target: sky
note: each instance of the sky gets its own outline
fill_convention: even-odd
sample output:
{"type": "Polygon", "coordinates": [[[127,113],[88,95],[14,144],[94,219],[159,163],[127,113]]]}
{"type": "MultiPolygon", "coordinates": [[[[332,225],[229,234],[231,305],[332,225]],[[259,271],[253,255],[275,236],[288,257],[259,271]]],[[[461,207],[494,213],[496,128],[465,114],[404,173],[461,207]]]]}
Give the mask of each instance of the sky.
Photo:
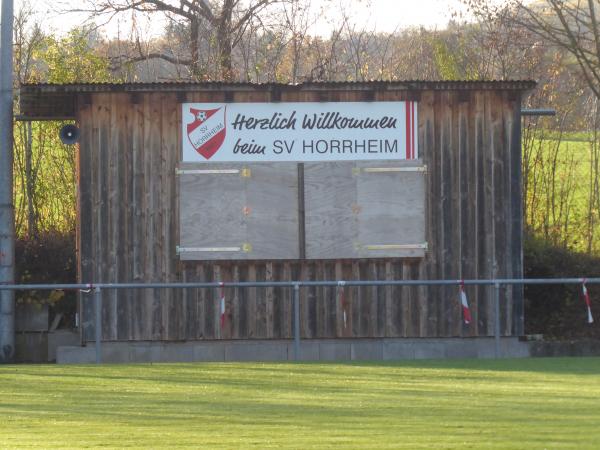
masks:
{"type": "MultiPolygon", "coordinates": [[[[459,0],[312,0],[315,17],[321,17],[315,21],[314,33],[325,36],[329,35],[331,30],[331,23],[340,18],[340,11],[345,10],[360,28],[388,32],[409,27],[443,28],[451,17],[453,11],[465,11],[459,0]],[[321,8],[326,8],[325,14],[320,14],[321,8]]],[[[82,23],[87,16],[82,13],[64,13],[59,10],[78,9],[85,8],[86,2],[79,0],[28,0],[46,27],[60,34],[82,23]]],[[[120,20],[113,20],[108,24],[102,27],[102,31],[111,38],[129,28],[124,15],[122,15],[120,20]]],[[[151,33],[162,28],[154,21],[152,26],[146,25],[146,31],[151,33]]],[[[27,0],[15,0],[15,11],[27,0]]]]}
{"type": "Polygon", "coordinates": [[[403,28],[423,26],[427,28],[443,28],[451,18],[451,14],[455,11],[465,12],[465,7],[457,0],[376,0],[364,1],[342,0],[342,7],[354,15],[354,19],[367,29],[376,29],[380,31],[390,32],[403,28]]]}

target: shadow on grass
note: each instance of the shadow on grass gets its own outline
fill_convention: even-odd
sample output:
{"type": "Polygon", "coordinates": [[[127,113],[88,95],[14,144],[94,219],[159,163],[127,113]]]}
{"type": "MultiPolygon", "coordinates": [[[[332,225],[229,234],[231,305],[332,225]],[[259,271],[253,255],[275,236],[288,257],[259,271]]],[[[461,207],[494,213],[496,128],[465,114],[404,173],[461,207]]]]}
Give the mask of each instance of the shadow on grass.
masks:
{"type": "Polygon", "coordinates": [[[448,369],[478,371],[521,372],[525,372],[585,375],[600,375],[600,357],[560,357],[558,358],[530,358],[508,359],[478,359],[434,360],[412,360],[381,362],[377,361],[357,362],[349,362],[348,365],[368,367],[399,367],[421,369],[448,369]]]}
{"type": "MultiPolygon", "coordinates": [[[[290,377],[305,376],[307,380],[313,377],[334,377],[351,368],[370,370],[379,369],[371,374],[378,379],[399,377],[397,369],[434,370],[444,371],[449,370],[476,372],[524,372],[572,375],[589,375],[598,376],[600,372],[600,357],[561,357],[557,358],[486,359],[405,360],[393,361],[307,362],[237,362],[217,363],[213,362],[140,364],[120,365],[78,365],[60,366],[52,365],[44,366],[36,365],[0,366],[0,375],[15,374],[46,378],[103,380],[164,382],[172,384],[188,384],[190,375],[197,376],[205,372],[205,377],[198,378],[198,382],[209,385],[219,385],[226,378],[228,383],[233,386],[263,386],[259,379],[266,374],[272,375],[273,388],[281,389],[281,385],[287,384],[290,377]],[[243,369],[245,376],[231,380],[226,372],[243,369]],[[48,370],[39,371],[43,367],[48,370]]],[[[361,372],[355,375],[364,378],[366,374],[361,372]]],[[[448,373],[440,372],[440,377],[447,377],[448,373]]],[[[456,373],[451,375],[461,378],[462,374],[456,373]]],[[[353,373],[345,373],[347,377],[353,373]]],[[[429,377],[436,375],[429,373],[429,377]]],[[[305,383],[299,382],[305,387],[305,383]]]]}

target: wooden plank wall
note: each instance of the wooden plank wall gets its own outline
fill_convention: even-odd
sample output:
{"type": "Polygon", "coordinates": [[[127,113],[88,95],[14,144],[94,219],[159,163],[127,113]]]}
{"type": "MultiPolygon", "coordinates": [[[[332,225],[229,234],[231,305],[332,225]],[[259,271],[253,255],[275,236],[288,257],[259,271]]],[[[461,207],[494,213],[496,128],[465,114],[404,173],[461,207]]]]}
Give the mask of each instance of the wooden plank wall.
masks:
{"type": "MultiPolygon", "coordinates": [[[[180,157],[180,102],[224,102],[223,92],[110,94],[92,94],[87,102],[79,102],[78,118],[82,131],[79,153],[79,265],[81,282],[195,281],[368,280],[516,277],[522,276],[519,118],[520,96],[516,91],[384,91],[376,93],[376,100],[419,100],[419,152],[428,168],[426,183],[426,238],[430,246],[425,258],[318,261],[181,262],[176,255],[179,223],[177,169],[180,157]]],[[[301,293],[301,333],[304,338],[339,337],[381,337],[490,336],[493,332],[493,306],[492,287],[466,287],[474,321],[469,327],[462,324],[457,287],[372,287],[346,288],[343,293],[335,288],[302,288],[301,293]],[[344,327],[342,303],[347,311],[347,321],[344,327]]],[[[290,338],[292,334],[292,290],[280,288],[226,288],[227,319],[225,329],[219,330],[218,291],[205,289],[104,292],[102,336],[104,340],[185,340],[231,338],[290,338]]],[[[502,334],[522,334],[522,289],[508,288],[501,291],[502,334]]],[[[283,91],[280,101],[354,101],[363,99],[362,91],[283,91]]],[[[93,340],[92,295],[82,294],[83,341],[93,340]]],[[[272,100],[268,91],[235,92],[233,101],[259,102],[272,100]]]]}

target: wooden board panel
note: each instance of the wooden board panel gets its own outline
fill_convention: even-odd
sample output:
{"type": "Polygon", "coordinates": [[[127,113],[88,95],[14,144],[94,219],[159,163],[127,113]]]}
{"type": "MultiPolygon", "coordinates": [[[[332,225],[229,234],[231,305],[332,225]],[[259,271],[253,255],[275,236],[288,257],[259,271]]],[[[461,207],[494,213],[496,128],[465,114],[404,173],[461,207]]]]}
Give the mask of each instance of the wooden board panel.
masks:
{"type": "MultiPolygon", "coordinates": [[[[180,175],[180,247],[218,247],[239,248],[247,242],[245,224],[242,211],[245,204],[244,192],[243,188],[244,182],[239,173],[216,173],[197,175],[180,175]]],[[[241,251],[233,252],[207,252],[203,253],[187,252],[179,254],[182,260],[195,259],[219,259],[230,258],[241,251]]],[[[219,165],[213,170],[222,170],[226,168],[219,165]]]]}
{"type": "MultiPolygon", "coordinates": [[[[132,250],[132,262],[133,282],[140,282],[145,280],[144,268],[146,263],[146,254],[144,245],[146,233],[146,217],[147,209],[145,205],[146,198],[145,193],[145,179],[151,175],[145,173],[146,146],[144,144],[144,110],[143,103],[137,103],[129,106],[132,117],[132,144],[131,151],[132,167],[129,176],[132,180],[132,208],[129,214],[132,239],[134,243],[132,250]]],[[[135,317],[132,330],[133,340],[150,339],[149,325],[142,319],[145,315],[147,290],[133,290],[133,297],[134,305],[133,309],[135,317]]]]}
{"type": "MultiPolygon", "coordinates": [[[[131,151],[120,151],[120,157],[116,159],[116,178],[115,183],[120,187],[113,200],[116,204],[118,213],[113,217],[115,234],[113,244],[118,249],[125,249],[125,251],[117,251],[116,279],[120,282],[126,282],[132,279],[130,258],[133,242],[129,233],[130,229],[128,225],[127,215],[130,196],[130,187],[128,174],[130,170],[131,156],[131,151]]],[[[114,95],[112,103],[115,109],[114,120],[117,132],[115,145],[121,149],[130,149],[130,134],[132,129],[128,113],[129,109],[119,96],[114,95]],[[123,124],[119,128],[118,124],[123,124]]],[[[128,291],[120,295],[116,290],[114,294],[117,305],[117,324],[118,340],[132,340],[131,311],[131,297],[132,291],[128,291]]]]}
{"type": "MultiPolygon", "coordinates": [[[[160,233],[160,226],[161,184],[164,175],[160,172],[161,166],[160,161],[161,125],[162,96],[154,93],[144,98],[144,143],[147,147],[145,158],[146,175],[150,174],[154,175],[145,177],[146,200],[148,208],[147,225],[145,240],[146,262],[145,272],[146,280],[154,280],[159,279],[161,269],[164,244],[165,239],[160,233]]],[[[163,313],[163,306],[161,300],[160,290],[151,288],[150,293],[146,298],[147,302],[147,315],[149,322],[151,335],[153,340],[165,340],[168,323],[167,318],[163,313]]]]}
{"type": "MultiPolygon", "coordinates": [[[[425,278],[430,279],[436,279],[438,275],[439,228],[438,223],[440,215],[438,176],[439,172],[439,153],[436,143],[436,98],[433,92],[423,93],[419,108],[419,120],[422,125],[418,128],[422,129],[423,139],[419,139],[420,147],[419,152],[428,168],[426,204],[427,213],[425,231],[428,242],[430,246],[424,266],[425,278]]],[[[426,320],[424,327],[424,336],[436,336],[438,331],[439,289],[436,285],[428,288],[428,294],[425,299],[427,311],[426,320]]]]}
{"type": "Polygon", "coordinates": [[[333,258],[336,253],[342,258],[355,253],[354,247],[357,233],[357,223],[352,214],[352,208],[356,201],[356,181],[352,173],[354,164],[350,162],[341,162],[337,163],[304,163],[305,209],[305,235],[306,255],[308,259],[333,258]]]}
{"type": "Polygon", "coordinates": [[[251,246],[251,250],[247,252],[250,259],[295,259],[299,258],[298,215],[297,203],[298,199],[297,170],[296,164],[278,163],[280,164],[259,164],[248,166],[251,172],[249,177],[245,178],[246,186],[246,205],[248,209],[246,220],[247,239],[251,246]]]}
{"type": "Polygon", "coordinates": [[[310,259],[334,259],[400,257],[424,257],[425,250],[417,246],[425,244],[425,172],[420,162],[387,162],[374,162],[306,163],[304,176],[305,194],[306,257],[310,259]]]}
{"type": "Polygon", "coordinates": [[[295,259],[299,257],[298,239],[297,180],[296,164],[275,164],[213,164],[207,169],[206,165],[182,165],[180,176],[180,256],[182,260],[198,260],[295,259]]]}
{"type": "MultiPolygon", "coordinates": [[[[95,276],[95,264],[92,238],[95,227],[93,213],[94,209],[93,196],[93,190],[94,183],[90,182],[93,176],[94,166],[91,153],[96,147],[93,141],[93,108],[89,105],[80,110],[79,120],[81,128],[81,140],[77,147],[78,172],[77,177],[79,189],[77,190],[78,214],[77,242],[78,258],[78,280],[93,280],[95,276]]],[[[95,334],[93,316],[93,294],[81,292],[79,296],[79,311],[81,324],[80,329],[82,341],[92,340],[95,334]]]]}
{"type": "Polygon", "coordinates": [[[361,173],[357,177],[357,206],[358,234],[357,241],[359,245],[358,257],[424,257],[424,249],[400,248],[404,245],[425,244],[424,226],[425,216],[424,210],[425,206],[424,190],[425,184],[425,173],[416,171],[398,172],[392,169],[414,167],[414,163],[401,165],[389,163],[383,164],[365,163],[356,164],[361,173]]]}
{"type": "MultiPolygon", "coordinates": [[[[110,96],[105,94],[100,102],[94,105],[96,117],[99,123],[98,132],[98,141],[99,149],[97,163],[98,182],[95,195],[96,205],[94,212],[97,225],[96,242],[96,257],[99,261],[96,265],[96,278],[102,282],[109,280],[108,268],[112,262],[109,255],[110,249],[109,234],[108,203],[110,187],[109,157],[111,152],[110,139],[111,130],[110,121],[110,96]]],[[[110,292],[104,291],[102,295],[103,302],[102,317],[102,338],[108,340],[114,338],[111,334],[112,324],[112,301],[108,300],[110,292]]]]}

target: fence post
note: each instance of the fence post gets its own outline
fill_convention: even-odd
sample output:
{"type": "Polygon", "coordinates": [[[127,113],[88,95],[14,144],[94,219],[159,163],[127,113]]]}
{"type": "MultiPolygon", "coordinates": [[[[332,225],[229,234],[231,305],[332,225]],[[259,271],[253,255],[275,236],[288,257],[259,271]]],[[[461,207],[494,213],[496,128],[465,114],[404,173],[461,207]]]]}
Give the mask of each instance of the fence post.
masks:
{"type": "Polygon", "coordinates": [[[494,305],[494,315],[495,325],[494,329],[495,339],[495,357],[496,359],[500,358],[500,352],[501,354],[500,347],[500,283],[496,282],[494,285],[495,296],[494,305]]]}
{"type": "Polygon", "coordinates": [[[294,359],[299,362],[300,356],[300,316],[299,293],[300,284],[294,284],[294,293],[293,297],[294,309],[294,359]]]}
{"type": "Polygon", "coordinates": [[[101,351],[101,321],[102,302],[101,289],[97,285],[94,289],[94,297],[95,319],[95,342],[96,364],[101,364],[102,360],[101,351]]]}

